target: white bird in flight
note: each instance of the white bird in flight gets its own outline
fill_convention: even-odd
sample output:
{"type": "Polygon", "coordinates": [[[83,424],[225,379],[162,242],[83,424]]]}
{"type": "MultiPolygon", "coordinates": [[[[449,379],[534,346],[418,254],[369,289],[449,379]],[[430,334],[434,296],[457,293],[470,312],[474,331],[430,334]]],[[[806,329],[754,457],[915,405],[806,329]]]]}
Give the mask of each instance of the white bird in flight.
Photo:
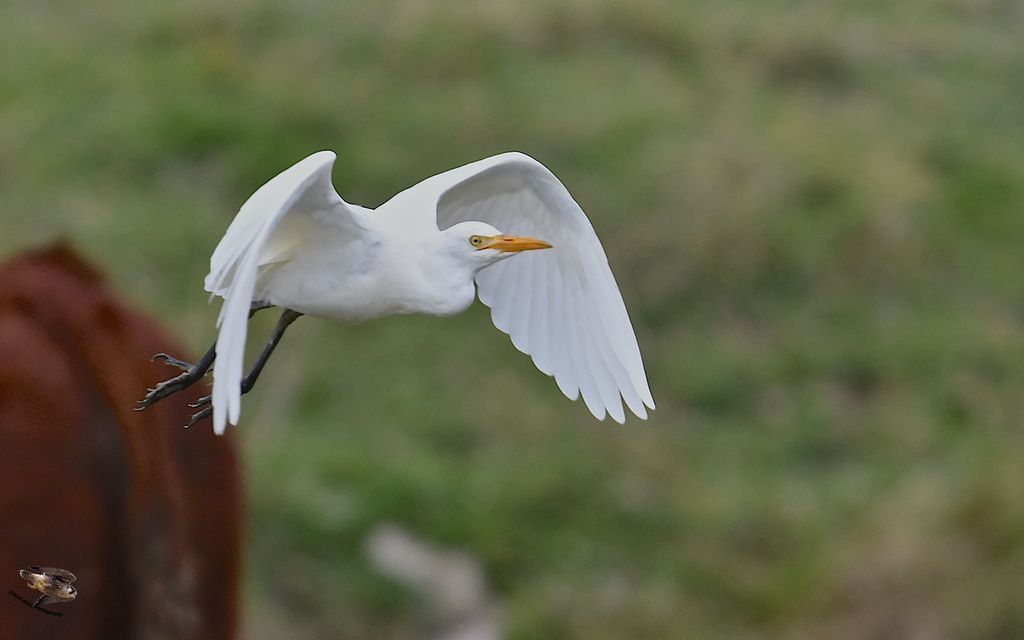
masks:
{"type": "Polygon", "coordinates": [[[558,179],[542,164],[521,152],[503,153],[435,175],[401,192],[374,210],[344,202],[333,186],[330,174],[337,154],[323,150],[298,162],[263,185],[245,202],[212,255],[204,288],[223,299],[216,343],[198,363],[191,364],[164,354],[155,355],[185,372],[158,385],[140,402],[140,410],[201,380],[216,358],[212,394],[197,401],[190,425],[212,414],[216,434],[239,421],[241,395],[250,390],[287,326],[302,314],[352,323],[394,314],[418,313],[446,317],[466,310],[477,296],[491,309],[493,322],[543,373],[554,377],[563,394],[574,401],[581,395],[588,409],[599,420],[608,415],[621,424],[625,419],[623,403],[642,420],[655,407],[632,326],[602,247],[587,216],[558,179]],[[246,376],[242,375],[248,320],[255,311],[272,306],[285,309],[261,356],[246,376]]]}

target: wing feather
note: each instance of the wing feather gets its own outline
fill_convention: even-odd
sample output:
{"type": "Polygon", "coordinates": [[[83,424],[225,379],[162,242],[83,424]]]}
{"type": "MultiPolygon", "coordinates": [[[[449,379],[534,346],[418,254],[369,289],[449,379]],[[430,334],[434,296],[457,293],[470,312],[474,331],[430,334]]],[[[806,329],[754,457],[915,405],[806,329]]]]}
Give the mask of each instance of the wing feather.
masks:
{"type": "MultiPolygon", "coordinates": [[[[584,352],[588,368],[592,375],[602,402],[610,415],[619,423],[624,423],[625,417],[622,408],[618,383],[604,353],[609,347],[606,340],[599,340],[596,334],[596,326],[600,321],[600,314],[586,297],[577,294],[578,314],[582,340],[585,346],[584,352]]],[[[587,287],[586,278],[582,269],[576,272],[580,279],[576,292],[585,291],[587,287]]]]}
{"type": "Polygon", "coordinates": [[[567,311],[568,302],[564,293],[565,287],[563,278],[559,272],[555,277],[551,278],[549,282],[552,288],[553,296],[552,315],[548,321],[552,329],[552,339],[555,346],[555,375],[556,383],[564,395],[575,402],[579,398],[580,390],[580,385],[572,364],[570,337],[572,328],[567,311]]]}
{"type": "Polygon", "coordinates": [[[537,236],[555,245],[552,249],[513,257],[481,270],[477,277],[479,300],[491,308],[494,326],[509,334],[517,349],[531,355],[537,368],[555,379],[562,393],[574,400],[581,394],[590,412],[601,420],[607,414],[620,423],[625,419],[623,404],[642,419],[654,406],[635,335],[603,249],[586,215],[558,179],[540,163],[524,154],[508,152],[431,177],[399,196],[415,199],[418,204],[436,206],[438,228],[443,229],[468,219],[487,222],[509,234],[537,236]]]}
{"type": "Polygon", "coordinates": [[[553,375],[549,321],[549,307],[547,266],[544,253],[535,254],[539,258],[532,261],[533,274],[531,274],[533,311],[529,317],[530,342],[534,347],[532,355],[533,362],[538,369],[547,375],[553,375]]]}
{"type": "Polygon", "coordinates": [[[211,257],[210,271],[205,280],[206,290],[225,299],[218,320],[217,356],[212,397],[215,433],[222,434],[228,422],[237,424],[240,413],[240,388],[249,313],[256,288],[261,266],[286,258],[289,248],[296,245],[303,232],[350,234],[359,233],[352,209],[336,192],[331,181],[331,170],[337,155],[329,151],[321,151],[306,158],[279,174],[257,190],[243,205],[211,257]]]}
{"type": "Polygon", "coordinates": [[[569,297],[569,305],[565,308],[567,324],[575,324],[567,335],[571,339],[569,353],[572,360],[573,370],[585,404],[590,412],[599,420],[603,420],[606,413],[605,408],[598,401],[598,390],[586,360],[587,349],[580,328],[580,308],[578,291],[571,284],[567,289],[569,297]]]}
{"type": "MultiPolygon", "coordinates": [[[[606,297],[594,300],[589,317],[593,320],[595,340],[600,348],[604,364],[615,379],[623,399],[634,414],[643,419],[647,418],[647,412],[639,393],[630,376],[627,363],[630,355],[628,344],[618,339],[623,333],[621,317],[610,313],[601,313],[601,308],[615,308],[615,300],[607,298],[606,292],[602,287],[597,298],[606,297]]],[[[594,256],[590,255],[590,263],[594,262],[594,256]]],[[[597,270],[592,265],[590,270],[597,270]]]]}
{"type": "MultiPolygon", "coordinates": [[[[530,318],[532,301],[536,294],[530,290],[534,285],[533,271],[534,261],[526,259],[520,267],[520,272],[517,279],[517,290],[515,294],[516,303],[514,307],[514,314],[509,334],[514,345],[517,349],[526,354],[530,354],[530,344],[537,344],[536,337],[531,340],[530,329],[530,318]]],[[[528,258],[528,254],[521,257],[528,258]]]]}

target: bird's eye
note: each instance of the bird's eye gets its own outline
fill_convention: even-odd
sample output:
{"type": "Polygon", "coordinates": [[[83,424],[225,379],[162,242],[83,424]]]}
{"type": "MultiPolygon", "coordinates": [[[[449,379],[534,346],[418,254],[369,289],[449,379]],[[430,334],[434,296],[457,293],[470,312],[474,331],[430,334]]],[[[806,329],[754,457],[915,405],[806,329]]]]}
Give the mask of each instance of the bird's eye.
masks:
{"type": "Polygon", "coordinates": [[[471,245],[476,246],[480,246],[483,241],[482,237],[478,235],[475,235],[470,237],[470,241],[471,245]]]}

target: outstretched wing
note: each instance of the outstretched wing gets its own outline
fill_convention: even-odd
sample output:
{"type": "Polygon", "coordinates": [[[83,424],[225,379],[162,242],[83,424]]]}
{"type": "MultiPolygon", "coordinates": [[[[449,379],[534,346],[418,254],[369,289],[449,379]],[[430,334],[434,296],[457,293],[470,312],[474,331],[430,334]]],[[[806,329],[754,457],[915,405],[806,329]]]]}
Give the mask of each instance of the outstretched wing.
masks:
{"type": "Polygon", "coordinates": [[[56,580],[69,584],[77,579],[75,575],[69,571],[60,568],[50,567],[41,567],[39,572],[47,575],[56,580]]]}
{"type": "Polygon", "coordinates": [[[581,394],[590,412],[600,420],[608,413],[621,424],[625,418],[622,401],[640,418],[647,418],[647,407],[654,407],[635,334],[603,249],[588,218],[559,180],[543,164],[521,153],[505,153],[436,175],[413,188],[415,199],[436,202],[437,224],[441,230],[467,220],[485,221],[507,234],[534,236],[553,244],[552,250],[525,252],[482,269],[477,277],[479,299],[492,309],[492,321],[502,331],[508,333],[517,349],[530,355],[539,370],[554,377],[561,391],[573,401],[581,394]]]}
{"type": "Polygon", "coordinates": [[[332,184],[331,173],[336,154],[329,151],[321,151],[306,158],[281,173],[262,186],[245,202],[212,255],[210,271],[205,280],[205,289],[225,299],[218,320],[219,332],[216,345],[217,358],[212,396],[214,429],[217,434],[223,434],[227,421],[237,425],[240,412],[240,390],[248,317],[260,269],[287,258],[290,252],[312,228],[319,234],[333,233],[347,235],[358,233],[358,226],[352,217],[353,208],[338,195],[332,184]]]}

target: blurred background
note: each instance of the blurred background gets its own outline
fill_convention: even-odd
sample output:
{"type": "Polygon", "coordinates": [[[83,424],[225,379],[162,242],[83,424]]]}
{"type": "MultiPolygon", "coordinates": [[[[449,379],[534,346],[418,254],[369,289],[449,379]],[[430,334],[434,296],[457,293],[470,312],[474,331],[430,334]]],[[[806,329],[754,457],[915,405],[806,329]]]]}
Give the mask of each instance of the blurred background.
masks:
{"type": "MultiPolygon", "coordinates": [[[[430,615],[418,593],[381,570],[369,543],[382,524],[478,563],[508,638],[1009,638],[1024,635],[1024,251],[1024,4],[1008,0],[910,0],[898,3],[537,0],[461,3],[328,1],[139,3],[6,0],[0,7],[0,255],[64,236],[107,273],[121,296],[162,319],[196,355],[213,341],[217,310],[201,289],[209,255],[242,201],[263,182],[313,150],[336,149],[335,185],[346,200],[371,207],[426,176],[497,152],[520,149],[548,164],[587,211],[604,243],[637,331],[658,409],[649,422],[597,423],[518,353],[479,305],[452,320],[405,316],[348,328],[313,319],[294,326],[246,403],[239,436],[248,497],[242,626],[245,638],[415,638],[430,615]]],[[[274,318],[257,316],[254,336],[268,333],[274,318]]]]}

